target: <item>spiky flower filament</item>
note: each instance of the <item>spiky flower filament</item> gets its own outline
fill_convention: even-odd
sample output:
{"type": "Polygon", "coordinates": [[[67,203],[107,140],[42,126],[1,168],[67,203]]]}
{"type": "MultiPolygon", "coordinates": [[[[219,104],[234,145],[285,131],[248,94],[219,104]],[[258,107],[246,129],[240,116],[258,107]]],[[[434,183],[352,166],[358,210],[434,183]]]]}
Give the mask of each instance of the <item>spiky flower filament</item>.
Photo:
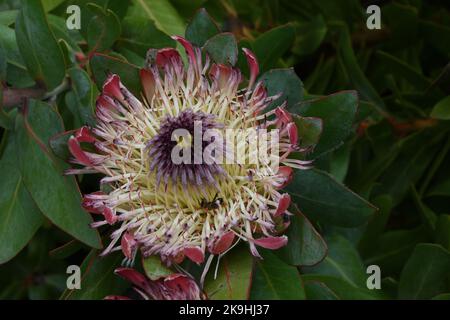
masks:
{"type": "Polygon", "coordinates": [[[287,243],[287,237],[277,235],[277,224],[288,224],[282,218],[289,214],[290,195],[279,192],[292,178],[292,168],[306,169],[310,162],[287,158],[293,152],[304,152],[298,145],[297,129],[289,113],[281,106],[272,110],[266,108],[280,96],[268,96],[262,82],[254,83],[258,73],[256,58],[249,50],[245,51],[251,72],[249,84],[243,89],[239,89],[242,78],[239,70],[220,64],[211,64],[207,56],[203,64],[201,51],[182,38],[173,37],[185,47],[189,62],[186,69],[178,52],[171,48],[159,50],[154,61],[141,71],[142,99],[138,100],[120,81],[118,75],[111,75],[105,83],[96,108],[97,125],[91,129],[83,127],[69,141],[69,148],[74,156],[73,162],[85,168],[69,170],[71,174],[100,173],[106,175],[100,182],[110,192],[101,192],[85,195],[83,205],[88,211],[103,215],[104,220],[94,222],[95,227],[108,224],[120,225],[111,235],[112,240],[103,253],[121,249],[127,258],[132,259],[138,247],[144,256],[158,254],[169,263],[182,261],[186,256],[198,264],[204,261],[205,253],[222,254],[238,239],[248,242],[253,255],[259,256],[256,245],[271,249],[279,248],[287,243]],[[195,120],[199,120],[208,128],[223,129],[233,132],[237,147],[233,152],[234,157],[241,152],[248,155],[255,151],[251,143],[245,143],[247,130],[278,129],[279,142],[275,149],[269,142],[267,152],[273,156],[274,150],[281,166],[275,170],[269,161],[253,163],[174,164],[168,154],[175,145],[186,142],[170,139],[174,130],[182,128],[190,130],[195,120]],[[81,147],[80,142],[92,143],[97,151],[89,153],[81,147]]]}

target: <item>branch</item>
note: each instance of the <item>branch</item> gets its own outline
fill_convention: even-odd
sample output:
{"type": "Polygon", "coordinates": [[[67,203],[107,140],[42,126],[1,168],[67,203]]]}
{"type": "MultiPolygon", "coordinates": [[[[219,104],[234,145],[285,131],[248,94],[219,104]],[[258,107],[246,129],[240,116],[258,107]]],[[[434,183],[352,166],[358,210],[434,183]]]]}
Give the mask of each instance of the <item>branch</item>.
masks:
{"type": "Polygon", "coordinates": [[[50,101],[54,100],[56,96],[70,88],[70,84],[67,78],[64,78],[63,82],[53,90],[50,92],[46,92],[45,89],[39,87],[25,88],[15,88],[3,87],[3,100],[1,106],[7,109],[13,108],[15,106],[21,104],[24,99],[29,99],[50,100],[50,101]]]}

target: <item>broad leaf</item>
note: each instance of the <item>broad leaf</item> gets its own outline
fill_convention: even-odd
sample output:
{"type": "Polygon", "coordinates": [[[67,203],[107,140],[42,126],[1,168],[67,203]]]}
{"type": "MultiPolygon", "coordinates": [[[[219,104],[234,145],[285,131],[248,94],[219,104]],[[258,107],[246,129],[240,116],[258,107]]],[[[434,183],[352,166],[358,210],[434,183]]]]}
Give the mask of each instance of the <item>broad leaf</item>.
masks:
{"type": "Polygon", "coordinates": [[[367,221],[376,209],[368,202],[339,183],[327,173],[316,169],[298,170],[294,173],[294,180],[285,188],[289,193],[297,204],[300,210],[309,218],[328,224],[345,227],[355,227],[361,225],[367,221]]]}
{"type": "Polygon", "coordinates": [[[330,275],[341,279],[356,287],[365,287],[367,276],[365,272],[363,263],[357,251],[353,246],[351,242],[339,235],[333,235],[326,238],[328,246],[328,254],[323,261],[316,266],[304,269],[305,273],[310,273],[322,275],[330,275]]]}
{"type": "Polygon", "coordinates": [[[437,119],[446,120],[450,120],[450,96],[447,96],[447,97],[441,100],[434,106],[430,116],[433,118],[437,119]]]}
{"type": "Polygon", "coordinates": [[[88,213],[81,208],[81,197],[74,177],[64,176],[64,170],[67,169],[67,164],[53,156],[48,145],[49,138],[63,131],[61,120],[51,106],[42,102],[30,100],[23,114],[18,115],[15,129],[17,133],[16,142],[18,153],[18,161],[25,185],[42,213],[57,226],[89,246],[97,248],[101,247],[100,239],[97,231],[89,226],[92,220],[88,213]]]}
{"type": "Polygon", "coordinates": [[[353,124],[358,108],[358,94],[354,91],[344,91],[321,98],[307,101],[301,103],[295,107],[294,112],[298,113],[306,117],[316,117],[322,119],[323,123],[323,131],[320,139],[311,158],[315,158],[320,156],[339,147],[349,135],[351,132],[353,124]]]}
{"type": "Polygon", "coordinates": [[[250,298],[255,300],[296,299],[296,300],[305,299],[305,294],[301,278],[297,268],[286,264],[275,256],[272,252],[265,250],[262,254],[263,259],[256,260],[252,283],[250,298]]]}
{"type": "Polygon", "coordinates": [[[130,49],[144,57],[150,48],[154,48],[175,47],[175,41],[171,39],[168,35],[156,28],[153,22],[145,17],[126,17],[121,25],[123,30],[122,35],[117,42],[117,45],[121,48],[130,49]]]}
{"type": "Polygon", "coordinates": [[[327,32],[327,27],[326,22],[322,16],[318,14],[318,16],[312,18],[310,21],[299,23],[294,24],[295,29],[296,33],[296,38],[292,50],[295,54],[302,55],[307,55],[313,53],[321,44],[327,32]]]}
{"type": "Polygon", "coordinates": [[[100,257],[97,251],[92,250],[88,256],[86,257],[81,266],[81,289],[66,290],[61,297],[61,299],[68,300],[97,300],[102,299],[109,295],[113,295],[122,294],[128,285],[127,283],[118,276],[114,274],[114,270],[119,267],[123,258],[122,255],[117,253],[109,255],[105,257],[100,257]]]}
{"type": "Polygon", "coordinates": [[[313,117],[303,117],[295,115],[293,118],[298,130],[300,145],[303,148],[315,146],[319,142],[323,129],[323,123],[322,119],[313,117]]]}
{"type": "Polygon", "coordinates": [[[65,74],[65,64],[63,54],[49,26],[44,10],[40,1],[23,1],[21,10],[18,15],[15,26],[16,30],[17,43],[28,70],[34,79],[39,83],[45,84],[48,89],[53,89],[61,83],[65,74]]]}
{"type": "Polygon", "coordinates": [[[281,94],[281,97],[276,100],[270,104],[267,110],[273,109],[279,106],[284,102],[288,103],[287,104],[287,109],[292,112],[294,112],[294,106],[298,103],[303,99],[303,85],[301,81],[295,73],[295,71],[291,68],[289,69],[274,69],[267,72],[262,75],[259,80],[263,81],[266,87],[269,96],[281,94]]]}
{"type": "Polygon", "coordinates": [[[75,67],[68,70],[68,73],[71,79],[72,88],[73,90],[66,95],[66,105],[69,101],[73,104],[68,104],[69,107],[71,105],[75,108],[71,110],[77,118],[79,122],[79,126],[86,125],[92,126],[95,124],[94,115],[94,93],[95,93],[93,85],[89,76],[85,71],[79,68],[75,67]]]}
{"type": "MultiPolygon", "coordinates": [[[[204,289],[209,299],[216,300],[226,300],[230,299],[234,300],[239,299],[247,299],[249,295],[252,275],[253,260],[247,246],[240,246],[227,253],[220,261],[217,277],[214,280],[214,267],[210,269],[204,285],[204,289]]],[[[212,266],[216,267],[213,263],[212,266]]]]}
{"type": "Polygon", "coordinates": [[[6,26],[13,24],[16,19],[18,12],[18,10],[8,10],[0,12],[0,24],[6,26]]]}
{"type": "Polygon", "coordinates": [[[450,252],[435,244],[418,244],[414,250],[410,258],[407,262],[400,276],[399,289],[398,297],[401,299],[424,299],[431,298],[437,294],[445,292],[445,280],[448,279],[450,268],[450,252]]]}
{"type": "Polygon", "coordinates": [[[383,276],[398,275],[417,244],[423,242],[429,241],[428,237],[423,227],[410,230],[400,230],[390,231],[385,233],[379,237],[376,244],[371,251],[365,252],[363,257],[365,265],[378,265],[381,269],[383,273],[383,276]]]}
{"type": "Polygon", "coordinates": [[[99,90],[101,90],[106,79],[109,73],[111,73],[119,75],[122,82],[130,91],[134,93],[136,97],[140,96],[141,89],[141,85],[139,75],[139,71],[138,67],[118,58],[106,55],[100,54],[94,54],[90,61],[90,66],[96,83],[99,90]]]}
{"type": "Polygon", "coordinates": [[[264,33],[254,40],[253,44],[253,48],[255,53],[258,58],[259,65],[261,70],[267,70],[275,66],[277,62],[289,49],[291,47],[295,37],[295,32],[294,27],[290,24],[285,25],[277,27],[270,30],[264,33]]]}
{"type": "Polygon", "coordinates": [[[133,14],[146,17],[153,21],[158,28],[160,30],[164,32],[169,36],[176,35],[184,35],[185,25],[183,20],[180,16],[176,10],[172,5],[169,0],[134,0],[135,5],[132,12],[133,14]]]}
{"type": "Polygon", "coordinates": [[[209,15],[205,9],[201,8],[192,19],[188,25],[186,29],[185,35],[187,40],[196,45],[202,47],[208,39],[219,33],[219,29],[217,25],[209,15]]]}
{"type": "Polygon", "coordinates": [[[15,143],[13,134],[8,134],[6,145],[2,153],[0,160],[0,172],[2,172],[2,179],[0,179],[0,264],[4,263],[16,255],[28,242],[43,222],[43,218],[36,205],[25,187],[23,183],[21,174],[17,164],[15,143]]]}
{"type": "Polygon", "coordinates": [[[91,51],[100,52],[104,51],[110,48],[118,38],[121,32],[121,27],[120,22],[118,18],[114,12],[108,9],[104,9],[97,5],[93,4],[88,4],[88,8],[94,13],[94,15],[89,22],[87,33],[87,42],[89,47],[91,51]]]}
{"type": "Polygon", "coordinates": [[[372,300],[376,299],[376,295],[367,289],[361,288],[356,288],[344,280],[337,277],[325,275],[303,275],[302,277],[304,281],[306,294],[307,298],[313,300],[320,300],[324,299],[331,300],[372,300]]]}
{"type": "Polygon", "coordinates": [[[310,222],[300,212],[291,217],[291,221],[286,233],[288,238],[288,242],[286,246],[276,251],[275,254],[286,263],[297,266],[312,266],[323,260],[327,253],[327,246],[325,242],[318,232],[314,228],[310,222]]]}
{"type": "Polygon", "coordinates": [[[233,34],[229,33],[221,33],[214,36],[207,41],[204,46],[203,49],[210,57],[213,61],[217,63],[226,64],[234,66],[236,64],[238,55],[238,50],[236,40],[233,34]]]}

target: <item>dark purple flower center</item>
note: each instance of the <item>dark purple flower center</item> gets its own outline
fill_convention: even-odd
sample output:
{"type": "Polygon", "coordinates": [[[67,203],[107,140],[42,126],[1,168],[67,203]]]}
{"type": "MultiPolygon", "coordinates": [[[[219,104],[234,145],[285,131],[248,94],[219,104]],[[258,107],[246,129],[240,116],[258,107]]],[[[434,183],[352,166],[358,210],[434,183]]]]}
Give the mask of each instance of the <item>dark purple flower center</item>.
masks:
{"type": "Polygon", "coordinates": [[[223,128],[223,126],[215,121],[214,115],[201,112],[195,112],[188,108],[175,117],[166,117],[161,123],[159,131],[147,144],[148,155],[150,160],[149,170],[156,172],[157,186],[163,181],[166,188],[169,180],[175,185],[180,182],[185,189],[188,184],[193,186],[204,187],[208,185],[217,185],[217,177],[225,172],[220,164],[214,163],[207,164],[205,161],[197,162],[195,157],[197,152],[197,159],[198,161],[198,153],[194,148],[194,139],[198,139],[198,132],[194,132],[196,126],[197,130],[201,129],[201,141],[197,141],[201,146],[202,152],[212,141],[203,141],[202,137],[207,130],[223,128]],[[185,161],[182,163],[177,163],[173,160],[172,151],[178,146],[184,148],[183,152],[190,154],[190,161],[185,161]],[[174,131],[178,129],[184,129],[183,131],[188,134],[177,137],[174,131]]]}

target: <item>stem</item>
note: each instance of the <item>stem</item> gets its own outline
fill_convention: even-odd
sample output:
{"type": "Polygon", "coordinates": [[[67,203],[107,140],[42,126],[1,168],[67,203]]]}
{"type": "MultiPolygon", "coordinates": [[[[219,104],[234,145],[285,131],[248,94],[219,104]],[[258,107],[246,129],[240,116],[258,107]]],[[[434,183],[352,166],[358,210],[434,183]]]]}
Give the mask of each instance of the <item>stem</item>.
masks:
{"type": "Polygon", "coordinates": [[[51,91],[47,92],[42,88],[37,87],[25,88],[11,88],[5,87],[3,93],[3,97],[2,106],[6,109],[4,110],[10,109],[22,103],[24,99],[54,100],[55,97],[61,93],[67,90],[70,86],[69,80],[65,77],[61,84],[51,91]]]}
{"type": "Polygon", "coordinates": [[[25,99],[30,98],[34,98],[39,99],[43,97],[45,93],[44,89],[38,88],[30,88],[18,89],[4,88],[2,106],[6,109],[8,109],[18,105],[25,99]]]}

